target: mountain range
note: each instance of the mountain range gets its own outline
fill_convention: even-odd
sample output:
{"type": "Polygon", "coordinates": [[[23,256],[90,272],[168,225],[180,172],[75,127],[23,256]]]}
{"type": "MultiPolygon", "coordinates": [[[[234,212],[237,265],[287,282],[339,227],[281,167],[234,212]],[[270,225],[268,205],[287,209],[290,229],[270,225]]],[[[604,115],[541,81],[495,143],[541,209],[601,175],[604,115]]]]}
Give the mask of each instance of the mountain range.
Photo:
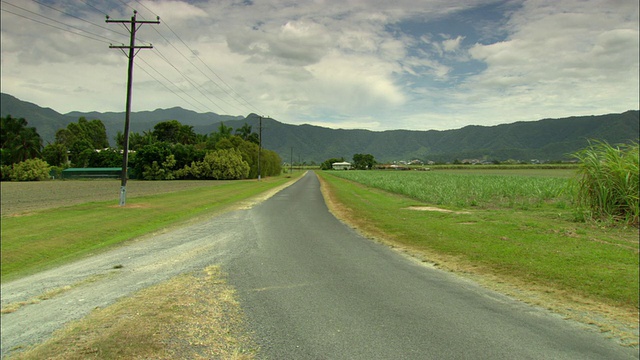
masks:
{"type": "MultiPolygon", "coordinates": [[[[614,144],[638,141],[640,129],[639,110],[632,110],[617,114],[583,116],[522,122],[492,126],[467,126],[460,129],[442,131],[432,130],[426,131],[396,130],[380,131],[333,129],[310,125],[291,125],[250,113],[247,117],[200,113],[176,107],[168,109],[158,109],[153,111],[131,112],[131,132],[140,132],[151,129],[159,122],[178,119],[182,124],[193,126],[195,133],[208,134],[216,130],[221,122],[235,130],[248,123],[256,133],[262,124],[263,147],[277,152],[284,161],[312,163],[319,163],[327,159],[343,157],[349,161],[355,153],[372,154],[378,162],[406,161],[415,160],[445,162],[466,159],[504,160],[511,159],[528,161],[535,158],[542,161],[569,160],[569,154],[587,146],[590,140],[599,140],[614,144]]],[[[36,129],[46,143],[54,141],[56,131],[83,117],[89,120],[99,119],[104,123],[109,138],[112,142],[117,132],[123,130],[125,113],[74,112],[61,114],[49,108],[43,108],[35,104],[19,100],[11,95],[2,93],[0,100],[0,115],[24,118],[36,129]]]]}

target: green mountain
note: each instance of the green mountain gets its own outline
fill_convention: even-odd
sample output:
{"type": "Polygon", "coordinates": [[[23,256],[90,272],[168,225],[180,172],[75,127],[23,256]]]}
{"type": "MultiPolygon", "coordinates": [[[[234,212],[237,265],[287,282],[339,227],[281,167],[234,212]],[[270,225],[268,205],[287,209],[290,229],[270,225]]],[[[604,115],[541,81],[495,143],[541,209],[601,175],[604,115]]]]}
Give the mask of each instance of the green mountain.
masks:
{"type": "MultiPolygon", "coordinates": [[[[0,116],[6,116],[21,117],[26,119],[30,126],[35,126],[45,143],[54,141],[56,131],[67,126],[70,122],[77,122],[80,117],[84,117],[89,120],[100,119],[106,127],[108,138],[112,142],[118,131],[124,132],[125,112],[72,112],[65,114],[61,114],[49,108],[42,108],[35,104],[22,101],[10,95],[3,93],[0,96],[0,116]]],[[[142,132],[146,130],[153,129],[154,125],[160,122],[170,120],[178,120],[184,124],[192,125],[195,129],[199,127],[204,127],[224,121],[243,119],[242,116],[219,115],[214,113],[198,113],[177,107],[169,109],[159,109],[151,111],[132,112],[130,119],[130,132],[142,132]]]]}
{"type": "MultiPolygon", "coordinates": [[[[503,160],[512,159],[528,161],[532,159],[544,160],[559,160],[568,159],[567,154],[585,147],[590,139],[602,140],[614,144],[638,141],[640,129],[639,110],[633,110],[618,114],[573,117],[506,124],[494,126],[467,126],[461,129],[442,131],[421,131],[399,130],[382,131],[331,129],[317,126],[284,124],[273,119],[262,119],[263,147],[276,151],[284,161],[290,161],[293,154],[293,162],[319,163],[327,159],[343,157],[349,161],[355,153],[372,154],[378,162],[421,160],[443,162],[467,159],[503,160]]],[[[55,131],[82,117],[103,120],[110,140],[116,133],[123,130],[124,113],[74,112],[63,114],[28,103],[6,94],[1,94],[0,105],[0,116],[25,117],[30,126],[34,126],[46,142],[53,142],[55,131]]],[[[135,112],[131,114],[131,131],[140,132],[151,129],[160,121],[177,120],[186,125],[192,125],[197,133],[208,134],[217,129],[221,120],[225,125],[236,129],[247,123],[258,133],[261,119],[253,113],[245,118],[208,113],[202,114],[176,107],[169,109],[158,109],[154,111],[135,112]]]]}
{"type": "Polygon", "coordinates": [[[55,132],[61,128],[65,128],[67,124],[79,120],[61,114],[49,108],[43,108],[33,103],[25,102],[5,93],[0,93],[0,116],[5,117],[9,115],[15,118],[25,118],[28,122],[29,126],[36,127],[37,131],[46,143],[50,141],[52,142],[55,137],[55,132]]]}
{"type": "MultiPolygon", "coordinates": [[[[638,141],[640,129],[639,111],[628,111],[621,114],[616,114],[550,119],[493,126],[468,126],[461,129],[442,131],[422,131],[394,130],[379,132],[364,130],[350,130],[332,129],[309,125],[295,126],[281,123],[271,119],[263,119],[263,146],[279,153],[285,161],[290,161],[292,147],[294,162],[302,161],[319,163],[329,158],[340,157],[350,160],[355,153],[372,154],[378,162],[418,159],[424,161],[448,162],[457,159],[481,159],[502,161],[512,159],[528,161],[535,158],[542,161],[570,159],[567,155],[587,146],[590,139],[596,139],[615,144],[638,141]]],[[[247,122],[254,130],[258,128],[259,117],[253,113],[244,120],[224,123],[235,128],[247,122]]]]}

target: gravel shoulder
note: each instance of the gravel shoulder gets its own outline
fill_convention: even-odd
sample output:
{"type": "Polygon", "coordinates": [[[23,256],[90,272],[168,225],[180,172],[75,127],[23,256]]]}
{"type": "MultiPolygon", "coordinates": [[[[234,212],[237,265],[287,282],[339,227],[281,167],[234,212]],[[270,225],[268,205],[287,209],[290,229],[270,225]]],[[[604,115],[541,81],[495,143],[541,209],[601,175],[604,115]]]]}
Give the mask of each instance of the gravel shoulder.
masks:
{"type": "MultiPolygon", "coordinates": [[[[244,245],[236,240],[247,237],[246,226],[248,210],[255,204],[265,200],[294,181],[242,202],[229,211],[214,217],[157,233],[152,233],[111,250],[56,268],[3,284],[1,288],[1,299],[2,309],[0,357],[6,358],[49,339],[55,331],[63,328],[69,323],[83,318],[96,309],[107,307],[142,290],[168,281],[181,274],[198,272],[209,267],[225,263],[243,252],[244,245]]],[[[75,194],[73,202],[78,203],[113,199],[117,202],[119,181],[52,181],[36,183],[2,183],[2,197],[3,217],[41,209],[70,205],[65,199],[70,194],[75,194]]],[[[204,181],[198,182],[132,182],[127,186],[131,196],[140,196],[184,190],[201,186],[214,186],[223,182],[204,181]]]]}

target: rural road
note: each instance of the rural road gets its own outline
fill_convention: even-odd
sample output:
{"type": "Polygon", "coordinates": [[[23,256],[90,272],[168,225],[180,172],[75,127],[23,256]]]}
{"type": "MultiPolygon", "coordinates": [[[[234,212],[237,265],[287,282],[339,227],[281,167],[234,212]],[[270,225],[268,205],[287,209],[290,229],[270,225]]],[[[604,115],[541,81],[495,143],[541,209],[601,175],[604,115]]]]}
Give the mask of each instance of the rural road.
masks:
{"type": "Polygon", "coordinates": [[[237,290],[237,296],[246,316],[247,325],[260,349],[259,358],[268,359],[638,359],[638,349],[625,348],[595,332],[536,308],[528,306],[448,273],[425,266],[385,246],[363,238],[329,213],[322,197],[317,177],[311,171],[292,185],[249,209],[232,211],[206,221],[158,234],[153,234],[125,246],[52,270],[2,285],[2,306],[31,299],[50,290],[71,286],[61,294],[2,316],[2,358],[21,346],[42,342],[55,330],[69,321],[83,317],[95,308],[105,306],[136,291],[171,278],[178,274],[217,264],[228,274],[228,283],[237,290]]]}

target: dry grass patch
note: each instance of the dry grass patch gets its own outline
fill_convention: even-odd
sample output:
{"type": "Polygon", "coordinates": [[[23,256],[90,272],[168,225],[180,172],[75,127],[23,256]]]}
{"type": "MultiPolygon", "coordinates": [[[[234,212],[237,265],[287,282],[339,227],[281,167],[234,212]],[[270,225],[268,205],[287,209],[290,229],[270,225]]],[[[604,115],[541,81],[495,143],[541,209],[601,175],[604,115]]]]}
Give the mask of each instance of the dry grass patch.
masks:
{"type": "Polygon", "coordinates": [[[84,319],[74,323],[59,331],[48,341],[13,357],[17,359],[95,359],[116,358],[139,359],[177,359],[181,358],[198,359],[253,359],[258,351],[243,326],[243,315],[233,288],[227,285],[218,267],[212,266],[199,273],[183,275],[161,284],[144,290],[109,307],[96,310],[84,319]]]}
{"type": "Polygon", "coordinates": [[[470,212],[464,211],[455,211],[429,206],[412,206],[405,208],[406,210],[421,211],[429,211],[440,212],[458,214],[470,214],[470,212]]]}

